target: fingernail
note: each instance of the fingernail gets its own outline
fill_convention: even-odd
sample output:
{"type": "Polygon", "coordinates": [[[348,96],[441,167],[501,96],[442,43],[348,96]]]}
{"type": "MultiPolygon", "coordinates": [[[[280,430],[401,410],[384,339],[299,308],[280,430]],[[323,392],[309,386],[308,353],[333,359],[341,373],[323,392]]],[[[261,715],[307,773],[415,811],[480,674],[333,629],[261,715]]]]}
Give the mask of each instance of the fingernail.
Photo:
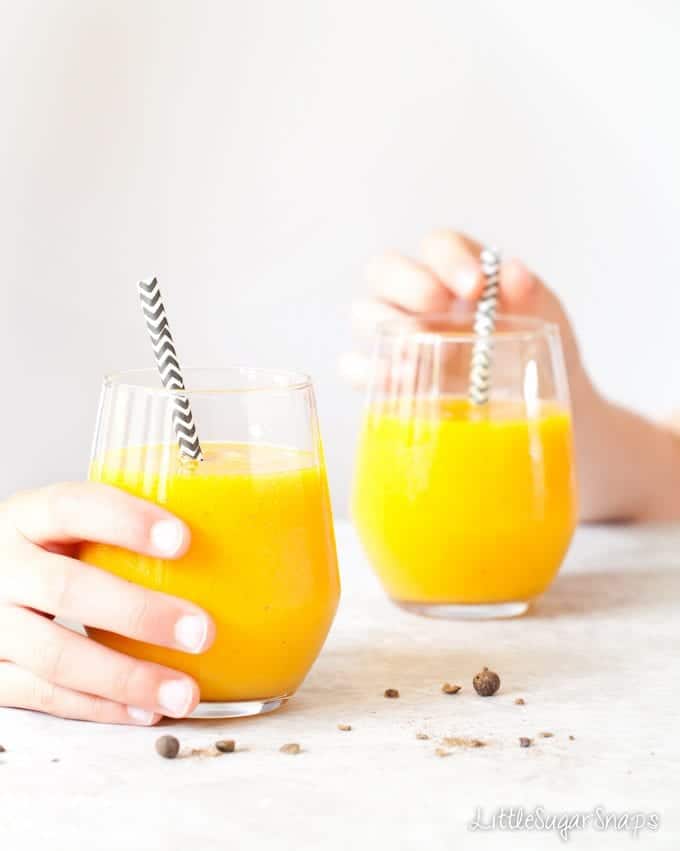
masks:
{"type": "Polygon", "coordinates": [[[128,706],[127,709],[128,714],[133,721],[140,724],[151,724],[154,719],[155,714],[154,712],[137,707],[132,706],[128,706]]]}
{"type": "Polygon", "coordinates": [[[158,692],[158,703],[164,712],[174,717],[183,717],[188,713],[193,697],[193,690],[190,683],[184,680],[174,679],[162,683],[158,692]]]}
{"type": "Polygon", "coordinates": [[[151,528],[150,537],[153,547],[159,554],[170,557],[174,556],[179,552],[184,540],[184,530],[182,524],[176,520],[163,520],[155,523],[151,528]]]}
{"type": "Polygon", "coordinates": [[[175,624],[174,634],[176,643],[183,649],[191,653],[199,653],[203,648],[206,641],[208,630],[208,623],[206,618],[202,615],[184,615],[175,624]]]}
{"type": "Polygon", "coordinates": [[[461,297],[466,298],[472,295],[476,289],[479,276],[479,271],[477,267],[471,264],[462,266],[456,271],[456,287],[461,297]]]}

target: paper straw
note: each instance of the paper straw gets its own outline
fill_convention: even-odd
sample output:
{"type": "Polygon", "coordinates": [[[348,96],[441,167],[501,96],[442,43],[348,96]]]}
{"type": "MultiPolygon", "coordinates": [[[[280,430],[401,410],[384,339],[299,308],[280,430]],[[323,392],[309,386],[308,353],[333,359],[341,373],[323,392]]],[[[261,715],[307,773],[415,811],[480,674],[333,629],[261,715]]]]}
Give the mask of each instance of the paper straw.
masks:
{"type": "MultiPolygon", "coordinates": [[[[139,281],[138,290],[142,308],[156,361],[163,385],[166,389],[174,391],[186,389],[158,284],[156,277],[149,281],[139,281]]],[[[181,454],[186,458],[202,461],[203,456],[188,397],[176,394],[173,398],[173,424],[181,454]]]]}
{"type": "Polygon", "coordinates": [[[485,281],[485,285],[477,305],[474,324],[475,340],[472,351],[469,384],[469,399],[471,404],[478,406],[487,404],[489,400],[493,343],[491,337],[494,331],[499,285],[500,255],[496,249],[487,247],[482,250],[480,258],[485,281]]]}

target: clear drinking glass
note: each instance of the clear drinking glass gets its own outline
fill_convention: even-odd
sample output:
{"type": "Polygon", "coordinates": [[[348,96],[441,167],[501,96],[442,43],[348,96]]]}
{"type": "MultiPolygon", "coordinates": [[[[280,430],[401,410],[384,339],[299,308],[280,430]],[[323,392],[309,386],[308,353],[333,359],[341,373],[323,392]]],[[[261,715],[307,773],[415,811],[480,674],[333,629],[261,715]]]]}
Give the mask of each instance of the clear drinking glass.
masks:
{"type": "Polygon", "coordinates": [[[109,376],[104,380],[90,469],[90,480],[108,483],[163,506],[187,522],[192,533],[190,551],[177,561],[167,561],[100,544],[85,544],[80,558],[141,585],[191,600],[209,612],[217,624],[217,639],[206,653],[196,656],[139,642],[101,630],[87,629],[92,638],[116,650],[186,672],[198,681],[202,700],[192,717],[226,717],[258,714],[277,708],[296,691],[321,649],[333,619],[340,594],[332,519],[313,389],[307,376],[279,371],[231,368],[184,370],[186,390],[179,393],[163,389],[156,370],[141,370],[109,376]],[[178,395],[189,397],[204,455],[202,463],[181,458],[173,429],[173,399],[178,395]]]}
{"type": "Polygon", "coordinates": [[[352,516],[367,555],[391,599],[407,610],[438,617],[507,617],[525,613],[530,600],[545,590],[557,572],[570,543],[577,519],[569,395],[558,327],[540,320],[518,317],[499,317],[492,339],[491,391],[488,404],[476,406],[468,402],[471,353],[474,345],[473,317],[431,316],[384,323],[375,338],[373,366],[355,471],[352,501],[352,516]]]}

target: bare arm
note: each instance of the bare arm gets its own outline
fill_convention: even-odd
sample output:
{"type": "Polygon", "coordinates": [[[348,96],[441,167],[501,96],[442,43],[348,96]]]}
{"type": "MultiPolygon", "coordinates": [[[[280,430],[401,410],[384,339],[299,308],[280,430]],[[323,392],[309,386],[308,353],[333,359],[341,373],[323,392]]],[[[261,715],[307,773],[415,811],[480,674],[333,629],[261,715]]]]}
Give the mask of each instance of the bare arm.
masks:
{"type": "Polygon", "coordinates": [[[647,419],[607,400],[589,386],[586,390],[575,388],[574,394],[576,455],[577,459],[582,519],[589,521],[615,520],[637,522],[680,520],[680,436],[670,428],[647,419]]]}

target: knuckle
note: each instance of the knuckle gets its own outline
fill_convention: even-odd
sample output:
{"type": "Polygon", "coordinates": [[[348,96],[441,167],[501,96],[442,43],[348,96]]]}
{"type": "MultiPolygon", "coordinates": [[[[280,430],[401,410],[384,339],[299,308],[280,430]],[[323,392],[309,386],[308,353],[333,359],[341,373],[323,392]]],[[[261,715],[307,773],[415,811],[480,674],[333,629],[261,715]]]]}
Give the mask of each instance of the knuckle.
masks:
{"type": "Polygon", "coordinates": [[[48,486],[44,492],[46,517],[49,528],[57,533],[68,525],[69,518],[73,516],[76,501],[77,487],[76,483],[66,482],[48,486]]]}
{"type": "Polygon", "coordinates": [[[143,638],[148,636],[153,621],[152,612],[153,607],[150,593],[142,591],[134,595],[134,600],[126,615],[126,633],[133,637],[138,637],[143,638]]]}
{"type": "Polygon", "coordinates": [[[75,583],[75,570],[64,563],[58,567],[43,571],[42,580],[43,585],[42,594],[45,604],[53,614],[59,614],[71,612],[73,600],[75,583]]]}
{"type": "Polygon", "coordinates": [[[52,642],[45,642],[35,648],[32,662],[30,666],[32,670],[49,682],[58,682],[61,678],[61,674],[63,669],[65,654],[65,645],[60,639],[52,642]]]}
{"type": "Polygon", "coordinates": [[[34,687],[31,703],[37,710],[50,714],[55,714],[57,709],[58,701],[58,691],[56,686],[49,682],[37,681],[34,687]]]}
{"type": "Polygon", "coordinates": [[[105,722],[111,719],[112,711],[111,702],[101,697],[94,695],[88,695],[83,697],[82,716],[96,722],[105,722]]]}
{"type": "Polygon", "coordinates": [[[422,241],[422,252],[427,261],[441,261],[446,260],[450,262],[467,254],[471,254],[470,242],[462,233],[449,229],[442,228],[431,231],[422,241]]]}
{"type": "Polygon", "coordinates": [[[125,704],[140,705],[139,694],[145,692],[149,686],[149,678],[145,674],[145,668],[143,664],[131,659],[119,662],[112,674],[111,681],[111,697],[114,701],[125,704]]]}
{"type": "Polygon", "coordinates": [[[425,236],[422,242],[422,246],[424,250],[436,248],[441,248],[442,245],[447,245],[456,244],[457,240],[457,236],[454,231],[444,228],[439,228],[431,231],[425,236]]]}

